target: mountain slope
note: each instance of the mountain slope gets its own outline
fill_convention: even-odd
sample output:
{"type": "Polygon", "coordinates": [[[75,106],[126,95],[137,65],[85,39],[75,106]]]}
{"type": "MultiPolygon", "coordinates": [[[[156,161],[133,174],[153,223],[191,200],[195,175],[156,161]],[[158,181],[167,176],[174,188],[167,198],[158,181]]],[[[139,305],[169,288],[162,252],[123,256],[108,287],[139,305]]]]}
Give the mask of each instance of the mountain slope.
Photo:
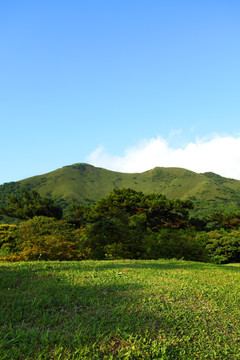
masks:
{"type": "Polygon", "coordinates": [[[0,187],[0,200],[3,204],[6,194],[17,191],[23,186],[29,189],[35,189],[43,196],[51,196],[64,205],[74,202],[83,203],[91,203],[105,196],[115,188],[129,187],[145,193],[161,193],[165,195],[169,198],[192,199],[195,205],[195,211],[199,214],[209,211],[220,210],[232,210],[236,211],[240,206],[240,181],[232,179],[225,178],[213,173],[209,173],[200,174],[181,168],[157,168],[141,173],[122,173],[108,170],[96,167],[86,164],[73,164],[43,175],[36,176],[19,181],[5,184],[0,187]]]}

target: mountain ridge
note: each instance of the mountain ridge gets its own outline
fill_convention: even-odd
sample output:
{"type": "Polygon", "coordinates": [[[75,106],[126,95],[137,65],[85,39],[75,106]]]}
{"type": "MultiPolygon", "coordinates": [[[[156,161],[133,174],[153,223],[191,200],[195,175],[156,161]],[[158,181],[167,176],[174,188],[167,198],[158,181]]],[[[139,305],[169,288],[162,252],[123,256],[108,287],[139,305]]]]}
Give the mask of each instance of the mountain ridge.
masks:
{"type": "Polygon", "coordinates": [[[195,211],[199,214],[209,211],[223,211],[221,210],[236,211],[240,206],[240,180],[226,178],[212,172],[198,173],[183,168],[173,167],[156,167],[150,170],[139,173],[127,173],[109,170],[84,163],[74,163],[44,174],[31,177],[15,182],[6,183],[0,186],[0,203],[3,204],[8,194],[18,192],[21,187],[25,187],[31,190],[36,190],[43,196],[51,196],[60,204],[64,207],[71,203],[75,203],[90,204],[109,194],[114,189],[129,187],[145,193],[161,193],[170,198],[178,198],[184,200],[189,199],[193,201],[195,207],[195,211]]]}

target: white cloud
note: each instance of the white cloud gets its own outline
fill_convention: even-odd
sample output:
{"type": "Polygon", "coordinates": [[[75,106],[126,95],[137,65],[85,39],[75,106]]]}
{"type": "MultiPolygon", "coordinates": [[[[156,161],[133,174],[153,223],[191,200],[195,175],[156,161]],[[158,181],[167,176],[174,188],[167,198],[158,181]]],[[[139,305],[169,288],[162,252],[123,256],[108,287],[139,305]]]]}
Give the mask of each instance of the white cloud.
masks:
{"type": "Polygon", "coordinates": [[[134,172],[141,172],[149,170],[155,167],[182,167],[199,173],[202,172],[211,171],[223,176],[238,179],[240,179],[240,137],[226,136],[218,136],[216,135],[209,139],[197,139],[181,148],[175,149],[169,145],[169,141],[160,137],[142,141],[136,147],[132,147],[126,150],[123,156],[115,156],[106,152],[103,146],[98,147],[87,157],[87,161],[93,165],[106,168],[110,170],[133,173],[134,172]]]}

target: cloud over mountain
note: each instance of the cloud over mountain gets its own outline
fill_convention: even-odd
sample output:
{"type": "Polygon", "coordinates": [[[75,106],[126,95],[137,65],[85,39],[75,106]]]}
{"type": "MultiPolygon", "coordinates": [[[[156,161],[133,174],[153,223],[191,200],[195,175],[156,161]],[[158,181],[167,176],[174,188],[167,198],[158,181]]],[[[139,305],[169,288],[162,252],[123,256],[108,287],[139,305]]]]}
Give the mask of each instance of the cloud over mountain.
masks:
{"type": "Polygon", "coordinates": [[[191,142],[180,148],[174,148],[170,145],[169,141],[159,136],[158,137],[142,141],[137,146],[126,149],[124,155],[120,156],[115,156],[107,152],[103,146],[99,146],[87,157],[87,161],[94,165],[117,171],[126,172],[142,172],[157,167],[182,167],[199,173],[204,172],[211,171],[226,177],[240,179],[240,137],[214,135],[210,138],[206,139],[198,139],[194,142],[191,142]]]}

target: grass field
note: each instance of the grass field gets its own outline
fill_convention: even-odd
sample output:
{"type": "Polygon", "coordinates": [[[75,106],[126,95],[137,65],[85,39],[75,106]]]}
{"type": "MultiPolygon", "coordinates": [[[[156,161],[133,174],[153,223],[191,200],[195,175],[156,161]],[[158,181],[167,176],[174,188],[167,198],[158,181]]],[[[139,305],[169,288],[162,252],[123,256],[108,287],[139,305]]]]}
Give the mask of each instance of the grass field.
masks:
{"type": "Polygon", "coordinates": [[[112,261],[50,262],[0,263],[0,319],[1,323],[0,344],[0,359],[63,359],[178,359],[240,359],[240,268],[236,265],[217,265],[173,260],[141,261],[112,261]]]}

